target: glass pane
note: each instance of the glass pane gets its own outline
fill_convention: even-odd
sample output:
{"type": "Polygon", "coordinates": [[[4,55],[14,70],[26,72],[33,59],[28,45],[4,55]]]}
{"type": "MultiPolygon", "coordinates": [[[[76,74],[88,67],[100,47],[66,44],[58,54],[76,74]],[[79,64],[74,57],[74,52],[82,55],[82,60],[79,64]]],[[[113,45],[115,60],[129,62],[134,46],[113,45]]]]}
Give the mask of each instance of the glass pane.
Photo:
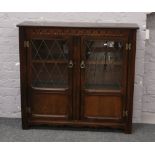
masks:
{"type": "Polygon", "coordinates": [[[111,90],[120,90],[122,85],[122,81],[123,61],[123,43],[119,41],[96,40],[95,40],[88,40],[85,42],[86,46],[85,57],[86,57],[85,82],[85,88],[88,89],[92,89],[111,90]]]}
{"type": "Polygon", "coordinates": [[[50,88],[67,88],[68,86],[68,71],[67,67],[69,54],[68,56],[68,45],[67,41],[59,39],[54,39],[52,40],[31,40],[32,50],[32,85],[33,87],[50,88]]]}

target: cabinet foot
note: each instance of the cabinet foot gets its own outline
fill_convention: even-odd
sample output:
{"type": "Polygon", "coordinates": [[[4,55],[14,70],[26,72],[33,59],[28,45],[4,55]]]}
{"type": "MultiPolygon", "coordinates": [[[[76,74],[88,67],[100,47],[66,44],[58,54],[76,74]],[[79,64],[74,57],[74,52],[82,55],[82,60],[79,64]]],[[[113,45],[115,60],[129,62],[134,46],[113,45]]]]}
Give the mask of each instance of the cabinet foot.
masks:
{"type": "Polygon", "coordinates": [[[127,127],[124,129],[124,133],[129,134],[133,133],[132,132],[132,127],[127,127]]]}
{"type": "Polygon", "coordinates": [[[30,125],[26,122],[22,122],[22,129],[25,130],[29,129],[30,127],[30,125]]]}

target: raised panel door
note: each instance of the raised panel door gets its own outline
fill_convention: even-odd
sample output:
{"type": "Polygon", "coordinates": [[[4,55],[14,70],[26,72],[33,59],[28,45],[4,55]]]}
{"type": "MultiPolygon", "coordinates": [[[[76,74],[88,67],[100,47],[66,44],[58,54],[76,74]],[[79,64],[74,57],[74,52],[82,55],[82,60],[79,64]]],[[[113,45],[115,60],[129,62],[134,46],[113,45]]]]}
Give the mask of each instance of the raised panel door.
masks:
{"type": "Polygon", "coordinates": [[[30,117],[44,119],[44,118],[52,120],[52,119],[57,120],[61,120],[72,119],[72,79],[73,60],[72,62],[72,42],[71,38],[67,37],[59,37],[61,36],[53,37],[52,36],[49,38],[30,38],[29,41],[30,46],[28,52],[28,66],[29,70],[28,73],[29,105],[30,113],[30,117]]]}
{"type": "Polygon", "coordinates": [[[126,96],[126,92],[127,70],[127,51],[125,47],[128,38],[120,38],[112,37],[108,38],[100,37],[83,37],[82,41],[81,60],[81,119],[101,121],[104,120],[119,121],[123,120],[123,111],[125,108],[126,104],[125,100],[126,96]]]}

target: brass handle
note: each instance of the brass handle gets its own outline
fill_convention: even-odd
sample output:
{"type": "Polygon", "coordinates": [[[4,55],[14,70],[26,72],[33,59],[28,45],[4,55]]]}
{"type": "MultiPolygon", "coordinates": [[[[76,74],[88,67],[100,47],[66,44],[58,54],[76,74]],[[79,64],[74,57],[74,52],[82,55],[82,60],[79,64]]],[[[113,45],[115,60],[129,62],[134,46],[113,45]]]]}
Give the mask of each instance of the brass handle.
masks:
{"type": "Polygon", "coordinates": [[[70,60],[68,66],[68,68],[73,68],[73,62],[74,61],[70,60]]]}
{"type": "Polygon", "coordinates": [[[81,69],[85,68],[85,64],[84,60],[82,60],[80,66],[81,69]]]}

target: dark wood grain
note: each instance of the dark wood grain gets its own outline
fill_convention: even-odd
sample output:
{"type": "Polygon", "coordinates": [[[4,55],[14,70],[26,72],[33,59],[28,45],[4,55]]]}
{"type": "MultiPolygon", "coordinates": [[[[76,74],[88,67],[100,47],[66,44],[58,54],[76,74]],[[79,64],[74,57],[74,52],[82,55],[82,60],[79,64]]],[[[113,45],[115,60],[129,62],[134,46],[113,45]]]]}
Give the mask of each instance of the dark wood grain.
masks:
{"type": "Polygon", "coordinates": [[[26,53],[27,51],[24,47],[24,41],[26,38],[26,36],[25,31],[23,27],[19,28],[19,48],[20,64],[20,77],[21,93],[21,106],[22,112],[21,110],[22,116],[22,127],[23,129],[27,129],[29,127],[28,120],[29,116],[28,115],[28,101],[27,94],[28,96],[27,81],[27,57],[26,53]]]}
{"type": "Polygon", "coordinates": [[[113,96],[109,97],[110,96],[94,96],[90,95],[92,96],[85,96],[84,109],[84,117],[89,119],[90,118],[91,120],[91,117],[98,119],[102,119],[109,118],[114,119],[116,118],[121,119],[122,115],[122,101],[121,97],[115,96],[117,97],[113,96]]]}
{"type": "MultiPolygon", "coordinates": [[[[21,95],[22,123],[23,130],[31,126],[38,125],[50,125],[84,127],[82,126],[93,127],[107,127],[123,129],[125,133],[131,133],[132,129],[133,94],[134,84],[135,57],[136,49],[136,29],[139,27],[135,24],[94,24],[86,23],[83,25],[79,23],[70,24],[72,23],[51,23],[25,22],[19,25],[19,38],[20,60],[21,95]],[[123,45],[122,51],[123,53],[122,83],[121,81],[122,86],[120,90],[104,89],[89,89],[85,87],[86,81],[85,75],[86,71],[86,68],[80,68],[81,61],[86,62],[86,55],[85,51],[86,47],[84,43],[86,39],[122,41],[123,45]],[[33,87],[32,82],[33,76],[32,64],[38,65],[45,63],[49,65],[61,64],[67,66],[71,59],[73,63],[73,68],[68,68],[67,72],[68,76],[68,88],[33,87]],[[30,47],[24,47],[24,41],[27,40],[29,41],[33,39],[42,40],[49,40],[54,39],[64,39],[68,40],[69,54],[68,60],[63,61],[58,59],[54,60],[40,60],[38,59],[34,60],[31,58],[32,46],[30,43],[30,47]],[[130,51],[125,48],[126,43],[131,43],[132,45],[130,51]],[[124,111],[128,111],[128,115],[124,115],[124,111]]],[[[103,51],[112,52],[110,51],[117,52],[118,50],[114,49],[100,48],[96,48],[97,54],[103,51]]],[[[103,62],[91,60],[87,65],[103,65],[103,62]]],[[[119,75],[108,74],[109,77],[103,80],[112,80],[114,75],[117,79],[119,75]]],[[[101,72],[95,79],[99,81],[103,78],[101,72]]],[[[40,78],[46,79],[47,74],[42,74],[40,78]]],[[[114,65],[120,65],[120,63],[114,65]]]]}
{"type": "Polygon", "coordinates": [[[129,55],[127,63],[128,63],[128,72],[127,76],[128,74],[127,80],[128,78],[127,86],[128,84],[127,96],[127,100],[126,98],[127,104],[126,108],[128,111],[128,117],[126,118],[126,122],[125,133],[130,133],[128,134],[132,133],[132,122],[133,106],[133,100],[134,86],[135,70],[135,63],[136,47],[136,31],[131,31],[129,37],[129,42],[133,43],[132,44],[132,47],[130,52],[128,52],[128,56],[129,55]]]}

